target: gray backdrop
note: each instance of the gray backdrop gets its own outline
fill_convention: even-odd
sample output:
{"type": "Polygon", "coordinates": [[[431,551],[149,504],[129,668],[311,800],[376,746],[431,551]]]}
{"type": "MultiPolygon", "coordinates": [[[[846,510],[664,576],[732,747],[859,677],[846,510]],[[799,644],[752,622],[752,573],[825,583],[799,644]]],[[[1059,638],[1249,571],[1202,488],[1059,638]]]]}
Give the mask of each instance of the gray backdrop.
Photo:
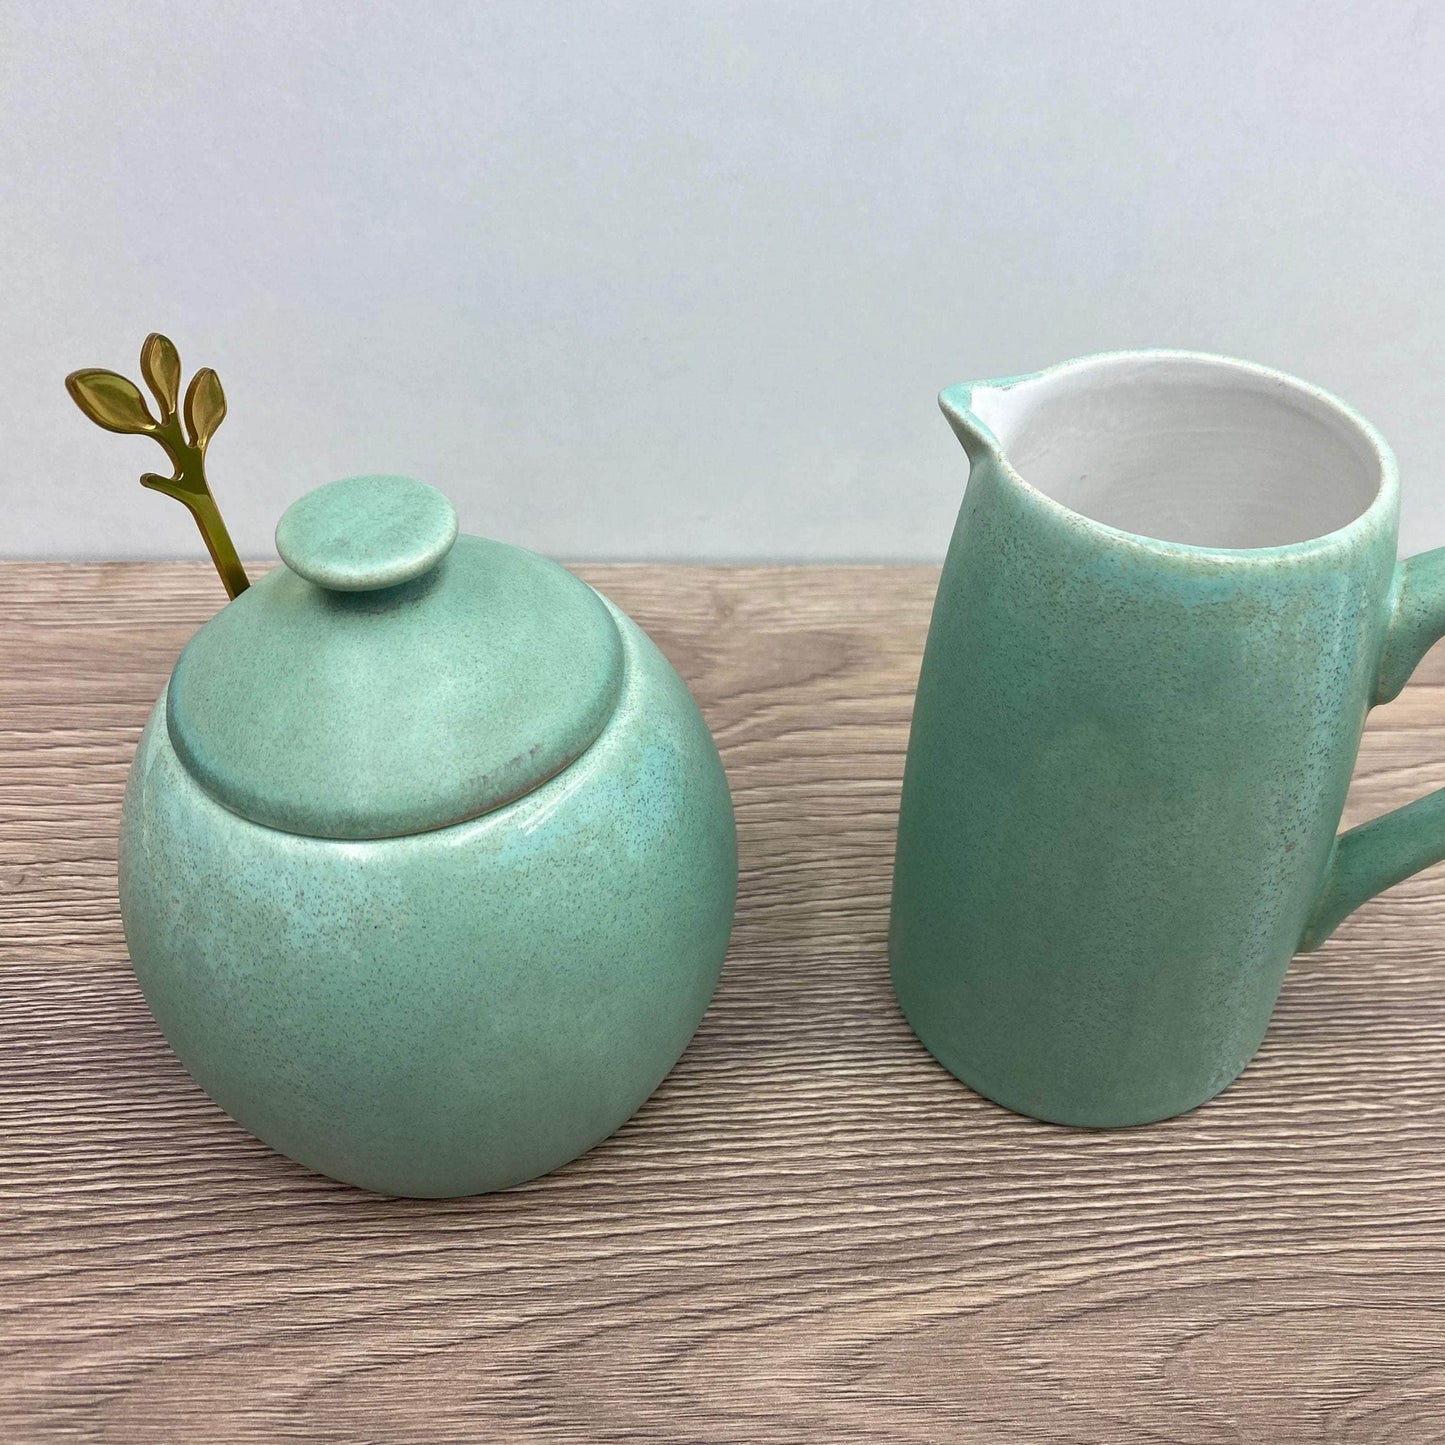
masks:
{"type": "Polygon", "coordinates": [[[966,471],[932,399],[942,384],[1022,371],[1093,350],[1142,345],[1194,346],[1259,359],[1323,384],[1361,407],[1396,445],[1405,478],[1405,548],[1445,543],[1445,284],[1445,7],[1414,3],[1042,3],[719,3],[436,3],[0,0],[0,556],[153,557],[204,555],[183,510],[135,481],[163,460],[151,442],[99,433],[68,402],[61,378],[83,364],[135,372],[139,341],[153,327],[173,335],[186,366],[218,369],[232,409],[211,450],[214,487],[244,555],[266,554],[283,505],[314,483],[361,471],[402,471],[448,489],[466,527],[569,558],[930,558],[942,555],[966,471]]]}

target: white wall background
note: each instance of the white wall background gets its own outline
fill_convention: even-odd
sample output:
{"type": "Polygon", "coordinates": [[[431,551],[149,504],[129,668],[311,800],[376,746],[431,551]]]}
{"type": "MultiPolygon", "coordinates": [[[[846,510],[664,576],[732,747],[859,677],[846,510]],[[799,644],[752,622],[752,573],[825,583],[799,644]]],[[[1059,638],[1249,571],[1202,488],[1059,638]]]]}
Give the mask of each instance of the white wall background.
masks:
{"type": "Polygon", "coordinates": [[[0,556],[203,556],[188,516],[135,480],[164,461],[152,442],[98,432],[62,391],[68,370],[98,364],[131,373],[145,332],[168,331],[187,366],[218,369],[232,409],[211,450],[212,482],[244,555],[267,555],[279,511],[312,484],[360,471],[405,471],[449,490],[467,527],[569,558],[933,558],[942,554],[966,474],[933,399],[942,384],[1026,370],[1092,350],[1141,345],[1193,346],[1259,359],[1328,386],[1363,409],[1396,445],[1405,478],[1405,550],[1445,540],[1445,6],[1317,0],[1046,0],[594,3],[270,0],[0,0],[0,556]]]}

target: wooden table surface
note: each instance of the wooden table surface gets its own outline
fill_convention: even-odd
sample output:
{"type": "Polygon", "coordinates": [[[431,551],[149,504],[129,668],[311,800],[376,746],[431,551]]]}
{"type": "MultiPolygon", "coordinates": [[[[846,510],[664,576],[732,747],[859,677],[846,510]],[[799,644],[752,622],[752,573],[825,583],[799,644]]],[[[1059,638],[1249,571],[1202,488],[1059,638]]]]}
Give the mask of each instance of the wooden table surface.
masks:
{"type": "MultiPolygon", "coordinates": [[[[719,991],[689,1051],[657,1094],[619,1135],[556,1174],[502,1195],[441,1203],[381,1199],[311,1174],[244,1134],[195,1087],[163,1042],[130,976],[115,899],[115,835],[124,777],[142,723],[183,641],[219,604],[207,566],[6,564],[0,580],[0,1439],[410,1440],[1415,1441],[1445,1437],[1445,879],[1438,868],[1373,902],[1291,971],[1263,1052],[1227,1094],[1187,1118],[1126,1132],[1080,1133],[1023,1120],[979,1099],[930,1060],[895,1010],[886,976],[885,931],[895,814],[910,703],[936,573],[926,568],[580,567],[648,629],[692,684],[721,746],[737,804],[743,878],[735,935],[719,991]]],[[[1445,782],[1445,659],[1437,654],[1367,732],[1349,822],[1445,782]]]]}

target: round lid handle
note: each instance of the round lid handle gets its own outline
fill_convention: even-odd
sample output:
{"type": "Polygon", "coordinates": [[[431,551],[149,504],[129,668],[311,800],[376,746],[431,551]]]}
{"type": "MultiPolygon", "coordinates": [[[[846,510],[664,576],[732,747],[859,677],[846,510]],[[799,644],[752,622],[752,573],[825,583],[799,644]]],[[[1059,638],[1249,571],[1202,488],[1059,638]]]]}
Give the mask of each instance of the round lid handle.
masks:
{"type": "Polygon", "coordinates": [[[394,586],[420,576],[435,567],[450,550],[458,534],[458,520],[451,502],[438,489],[405,477],[377,475],[341,479],[306,494],[283,512],[274,536],[280,557],[293,572],[324,588],[341,591],[373,591],[394,586]]]}

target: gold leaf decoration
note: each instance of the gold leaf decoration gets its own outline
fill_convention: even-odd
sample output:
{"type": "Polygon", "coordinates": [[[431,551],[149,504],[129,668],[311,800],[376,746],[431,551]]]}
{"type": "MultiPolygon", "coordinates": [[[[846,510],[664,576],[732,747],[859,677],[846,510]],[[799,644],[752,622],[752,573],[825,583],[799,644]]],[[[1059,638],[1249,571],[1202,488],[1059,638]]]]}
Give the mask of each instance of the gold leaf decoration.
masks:
{"type": "Polygon", "coordinates": [[[177,412],[181,374],[181,363],[176,347],[167,337],[158,333],[150,333],[142,346],[140,361],[143,376],[160,405],[163,420],[167,420],[177,412]]]}
{"type": "Polygon", "coordinates": [[[95,423],[113,432],[150,435],[160,444],[174,467],[170,477],[148,471],[140,478],[143,486],[179,500],[191,512],[229,596],[234,598],[248,587],[248,579],[209,487],[205,467],[206,445],[226,415],[225,396],[215,372],[207,367],[197,372],[187,390],[184,403],[185,433],[175,407],[181,378],[180,358],[174,344],[160,333],[150,333],[141,350],[141,371],[160,405],[161,421],[154,420],[137,385],[111,371],[96,368],[77,371],[66,377],[66,388],[82,412],[95,423]]]}
{"type": "Polygon", "coordinates": [[[81,411],[96,424],[110,431],[123,434],[147,434],[155,431],[158,424],[152,416],[138,387],[126,378],[105,369],[88,369],[71,373],[66,379],[67,390],[81,411]]]}
{"type": "Polygon", "coordinates": [[[201,368],[193,378],[187,391],[184,404],[185,420],[191,444],[202,451],[226,415],[226,402],[219,378],[211,368],[201,368]]]}

